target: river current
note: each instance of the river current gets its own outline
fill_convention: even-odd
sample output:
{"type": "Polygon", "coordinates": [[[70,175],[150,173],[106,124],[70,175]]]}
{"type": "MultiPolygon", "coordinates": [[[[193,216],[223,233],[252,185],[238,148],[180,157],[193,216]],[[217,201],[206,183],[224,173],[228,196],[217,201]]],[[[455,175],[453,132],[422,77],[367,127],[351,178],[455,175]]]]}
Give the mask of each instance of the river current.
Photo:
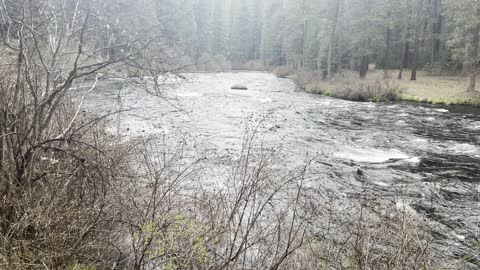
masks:
{"type": "Polygon", "coordinates": [[[316,163],[309,176],[309,184],[321,198],[323,193],[340,198],[354,198],[366,190],[370,190],[383,197],[399,200],[414,213],[434,222],[438,246],[444,246],[448,255],[460,257],[471,252],[468,247],[479,233],[480,215],[480,110],[457,107],[442,107],[404,103],[358,103],[305,93],[297,90],[293,82],[287,79],[279,79],[269,73],[255,72],[240,72],[236,73],[214,73],[186,74],[186,80],[173,88],[165,90],[167,101],[122,87],[122,83],[118,81],[105,81],[89,98],[93,110],[111,111],[118,107],[118,97],[122,98],[122,109],[133,109],[120,114],[121,123],[119,131],[137,134],[185,134],[200,147],[224,156],[236,152],[241,146],[245,127],[263,120],[261,131],[264,144],[281,146],[284,158],[290,166],[297,166],[310,157],[317,156],[320,161],[316,163]],[[233,90],[229,88],[235,83],[247,86],[249,90],[233,90]]]}

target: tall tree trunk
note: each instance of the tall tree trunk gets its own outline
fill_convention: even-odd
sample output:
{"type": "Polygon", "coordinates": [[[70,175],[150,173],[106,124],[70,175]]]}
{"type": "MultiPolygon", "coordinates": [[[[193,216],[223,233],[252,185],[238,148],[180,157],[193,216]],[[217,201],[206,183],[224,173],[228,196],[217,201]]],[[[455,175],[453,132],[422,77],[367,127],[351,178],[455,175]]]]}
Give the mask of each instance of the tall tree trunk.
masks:
{"type": "MultiPolygon", "coordinates": [[[[359,73],[361,79],[365,79],[367,75],[369,69],[370,57],[371,37],[367,30],[367,39],[364,43],[363,48],[364,49],[361,56],[360,70],[359,73]]],[[[365,4],[366,12],[365,16],[367,19],[370,15],[371,11],[371,4],[370,0],[365,0],[365,4]]],[[[364,28],[368,30],[369,25],[369,21],[365,19],[364,28]]]]}
{"type": "Polygon", "coordinates": [[[328,52],[327,69],[327,78],[330,79],[332,78],[332,64],[333,54],[335,42],[337,26],[341,3],[342,0],[337,0],[336,3],[336,7],[334,16],[332,24],[332,27],[330,35],[329,48],[328,52]]]}
{"type": "Polygon", "coordinates": [[[308,24],[308,12],[306,2],[307,1],[303,0],[302,4],[304,20],[303,21],[303,28],[302,47],[302,69],[305,65],[306,61],[306,53],[307,49],[306,47],[308,42],[307,39],[309,31],[308,24]]]}
{"type": "MultiPolygon", "coordinates": [[[[407,32],[406,37],[406,38],[404,42],[404,46],[402,51],[401,58],[400,69],[398,77],[399,80],[403,79],[403,70],[404,68],[408,68],[409,48],[409,35],[407,32]]],[[[408,32],[408,29],[407,30],[408,32]]]]}
{"type": "Polygon", "coordinates": [[[368,72],[369,66],[369,56],[367,55],[363,55],[361,59],[360,70],[360,78],[362,79],[366,78],[368,72]]]}
{"type": "Polygon", "coordinates": [[[404,35],[402,39],[402,40],[404,44],[403,45],[400,62],[400,70],[398,76],[399,80],[403,79],[403,69],[408,68],[409,61],[409,50],[410,28],[410,24],[409,20],[407,20],[403,23],[405,23],[404,35]]]}
{"type": "MultiPolygon", "coordinates": [[[[468,58],[463,61],[462,72],[461,76],[464,77],[468,77],[471,73],[471,65],[469,64],[469,60],[468,58]]],[[[467,47],[467,53],[466,51],[467,54],[469,49],[467,47]]],[[[466,46],[468,47],[469,45],[466,46]]]]}
{"type": "Polygon", "coordinates": [[[402,61],[402,67],[405,69],[409,67],[410,63],[409,61],[410,57],[410,36],[408,33],[407,38],[407,39],[404,44],[403,54],[402,61]]]}
{"type": "Polygon", "coordinates": [[[350,61],[349,62],[350,70],[354,70],[356,69],[357,61],[357,51],[356,53],[355,51],[351,53],[350,61]]]}
{"type": "Polygon", "coordinates": [[[343,58],[342,60],[343,52],[342,47],[337,44],[336,61],[336,72],[337,72],[342,69],[342,62],[343,58]]]}
{"type": "Polygon", "coordinates": [[[471,43],[470,48],[470,49],[468,57],[469,65],[469,83],[467,87],[467,91],[469,92],[473,92],[475,91],[476,83],[476,79],[478,68],[477,69],[478,63],[478,53],[480,37],[480,25],[478,25],[473,31],[472,45],[471,43]]]}
{"type": "Polygon", "coordinates": [[[442,26],[441,5],[441,0],[433,0],[432,3],[432,17],[433,21],[432,28],[432,34],[431,55],[431,65],[435,64],[439,57],[440,51],[440,40],[439,35],[441,34],[442,26]]]}
{"type": "Polygon", "coordinates": [[[384,64],[383,62],[384,68],[384,76],[383,74],[384,79],[388,78],[389,77],[388,72],[388,62],[390,51],[390,47],[391,31],[390,27],[388,27],[386,35],[386,45],[384,57],[384,64]]]}
{"type": "Polygon", "coordinates": [[[417,69],[419,52],[420,44],[421,27],[422,19],[423,0],[416,0],[418,1],[417,14],[415,32],[415,43],[412,67],[411,79],[409,80],[415,81],[417,78],[417,69]]]}
{"type": "MultiPolygon", "coordinates": [[[[387,25],[386,38],[386,44],[383,63],[384,69],[384,76],[383,74],[384,79],[388,78],[388,62],[390,50],[391,33],[391,29],[390,24],[387,25]]],[[[393,1],[391,0],[390,1],[390,6],[388,12],[388,18],[391,18],[393,5],[393,1]]]]}

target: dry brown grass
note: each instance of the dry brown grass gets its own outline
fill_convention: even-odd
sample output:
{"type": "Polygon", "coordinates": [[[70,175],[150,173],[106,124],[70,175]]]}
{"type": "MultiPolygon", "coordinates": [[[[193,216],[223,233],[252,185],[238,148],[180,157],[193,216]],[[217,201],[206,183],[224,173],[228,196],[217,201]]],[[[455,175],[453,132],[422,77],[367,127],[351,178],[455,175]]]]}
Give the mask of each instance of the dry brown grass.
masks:
{"type": "MultiPolygon", "coordinates": [[[[468,83],[466,79],[458,76],[429,76],[427,71],[418,71],[416,81],[410,81],[410,77],[411,71],[407,70],[403,71],[403,79],[398,81],[397,77],[400,70],[390,70],[387,79],[384,79],[384,70],[370,70],[366,79],[359,79],[357,73],[350,71],[345,71],[335,75],[333,79],[328,81],[323,79],[323,76],[317,72],[307,71],[301,71],[292,76],[298,86],[309,92],[328,95],[345,99],[361,101],[373,101],[400,100],[438,104],[453,104],[480,105],[480,83],[477,86],[477,93],[470,93],[466,91],[468,83]]],[[[278,68],[273,72],[280,77],[288,77],[292,72],[284,68],[278,68]]]]}
{"type": "Polygon", "coordinates": [[[355,74],[353,72],[345,71],[336,75],[336,77],[331,80],[324,80],[318,72],[306,71],[298,72],[294,78],[298,86],[311,93],[317,93],[344,99],[358,101],[372,101],[376,102],[381,101],[393,101],[398,99],[402,91],[401,87],[395,80],[379,78],[371,78],[363,80],[357,79],[355,74]]]}

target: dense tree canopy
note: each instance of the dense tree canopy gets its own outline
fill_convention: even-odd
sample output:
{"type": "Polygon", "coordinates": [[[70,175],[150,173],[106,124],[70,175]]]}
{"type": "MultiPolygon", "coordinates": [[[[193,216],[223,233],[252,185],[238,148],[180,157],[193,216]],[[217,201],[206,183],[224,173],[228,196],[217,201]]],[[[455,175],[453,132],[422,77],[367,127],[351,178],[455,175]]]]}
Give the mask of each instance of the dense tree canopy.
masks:
{"type": "Polygon", "coordinates": [[[292,69],[306,68],[323,71],[327,76],[332,76],[335,71],[348,68],[360,70],[361,76],[366,76],[365,72],[369,64],[375,64],[379,67],[388,69],[409,68],[426,68],[433,73],[459,71],[463,68],[465,77],[474,71],[478,63],[478,35],[480,22],[480,3],[475,0],[327,0],[320,1],[308,0],[261,0],[222,1],[214,0],[181,1],[181,5],[175,1],[162,0],[165,4],[150,0],[143,0],[157,3],[157,18],[163,18],[162,9],[172,10],[173,7],[179,11],[172,15],[178,19],[168,19],[173,28],[165,32],[168,38],[177,38],[179,42],[173,43],[180,51],[187,52],[193,61],[198,64],[210,60],[219,58],[231,61],[235,67],[241,67],[244,63],[255,60],[264,65],[287,65],[292,69]]]}
{"type": "MultiPolygon", "coordinates": [[[[231,62],[234,68],[242,68],[246,62],[256,61],[263,66],[286,65],[293,69],[307,69],[320,70],[329,78],[335,71],[348,68],[359,70],[362,77],[370,63],[386,69],[411,68],[427,68],[431,73],[461,71],[466,76],[474,73],[478,64],[478,38],[480,27],[480,3],[476,0],[317,0],[186,0],[182,1],[164,0],[119,1],[114,5],[109,5],[107,1],[95,2],[97,11],[106,12],[109,21],[103,22],[103,38],[99,43],[115,43],[128,38],[129,33],[117,31],[113,28],[131,28],[133,33],[138,34],[138,28],[161,32],[163,40],[176,54],[182,56],[180,63],[184,65],[195,65],[201,69],[205,63],[215,61],[220,65],[231,62]]],[[[7,31],[4,14],[1,32],[7,31]]],[[[15,6],[17,1],[6,1],[2,4],[15,6]]]]}

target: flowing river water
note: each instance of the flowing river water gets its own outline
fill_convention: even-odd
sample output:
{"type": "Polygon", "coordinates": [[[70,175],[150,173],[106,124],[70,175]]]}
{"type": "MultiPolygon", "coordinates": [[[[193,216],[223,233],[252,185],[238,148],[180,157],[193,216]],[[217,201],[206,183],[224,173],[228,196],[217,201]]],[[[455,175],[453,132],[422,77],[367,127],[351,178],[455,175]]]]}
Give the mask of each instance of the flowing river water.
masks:
{"type": "Polygon", "coordinates": [[[121,88],[121,83],[117,81],[105,82],[88,98],[97,110],[114,110],[120,93],[123,109],[135,108],[121,114],[121,130],[136,133],[171,134],[181,132],[206,149],[220,153],[233,153],[241,147],[245,126],[263,118],[262,130],[264,143],[270,145],[281,145],[286,163],[296,167],[309,157],[316,156],[321,160],[308,177],[320,199],[327,194],[343,198],[354,198],[366,190],[373,191],[379,196],[396,200],[412,212],[434,222],[437,244],[444,247],[449,256],[460,257],[472,252],[468,247],[474,240],[474,235],[479,235],[480,211],[480,110],[459,107],[441,107],[403,103],[358,103],[305,93],[297,90],[292,81],[261,72],[240,72],[236,73],[186,74],[187,80],[177,87],[167,90],[165,94],[172,103],[141,93],[121,88]],[[232,84],[244,84],[249,90],[230,90],[232,84]]]}

